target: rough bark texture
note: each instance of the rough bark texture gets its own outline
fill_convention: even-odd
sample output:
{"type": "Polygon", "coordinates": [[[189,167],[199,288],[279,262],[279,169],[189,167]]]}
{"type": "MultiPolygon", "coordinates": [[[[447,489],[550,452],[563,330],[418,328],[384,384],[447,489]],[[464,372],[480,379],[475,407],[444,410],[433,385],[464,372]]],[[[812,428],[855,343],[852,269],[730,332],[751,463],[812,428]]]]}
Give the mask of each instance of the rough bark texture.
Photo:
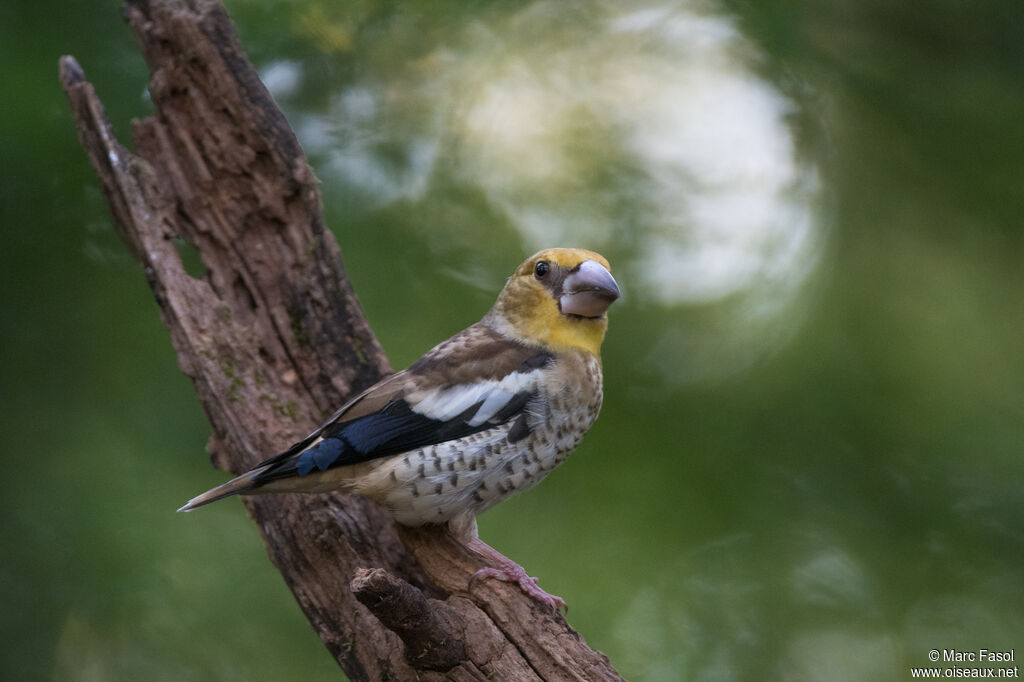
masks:
{"type": "MultiPolygon", "coordinates": [[[[134,123],[134,155],[118,143],[94,90],[73,58],[62,57],[59,69],[82,143],[99,176],[120,234],[143,268],[186,374],[191,377],[213,427],[210,449],[216,466],[237,474],[303,436],[345,399],[390,371],[385,355],[368,326],[344,272],[333,236],[325,228],[315,179],[292,132],[244,54],[224,9],[214,0],[141,0],[125,5],[125,17],[137,35],[151,72],[150,92],[157,115],[134,123]],[[197,250],[206,272],[189,274],[178,251],[183,248],[197,250]]],[[[270,496],[244,499],[263,536],[270,556],[328,649],[352,680],[620,679],[603,655],[588,648],[561,616],[528,598],[515,586],[488,579],[466,589],[481,560],[439,528],[403,529],[395,526],[386,512],[363,498],[335,494],[270,496]]]]}

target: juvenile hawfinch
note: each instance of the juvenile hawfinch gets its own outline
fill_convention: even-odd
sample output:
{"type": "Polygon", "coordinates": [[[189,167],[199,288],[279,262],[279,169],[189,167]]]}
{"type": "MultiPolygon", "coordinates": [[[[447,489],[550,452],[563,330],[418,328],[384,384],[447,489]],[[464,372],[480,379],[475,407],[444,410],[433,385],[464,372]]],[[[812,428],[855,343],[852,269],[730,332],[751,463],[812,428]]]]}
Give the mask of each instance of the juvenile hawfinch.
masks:
{"type": "Polygon", "coordinates": [[[484,318],[433,348],[407,369],[386,378],[349,401],[307,438],[236,478],[189,501],[180,511],[187,511],[233,494],[340,491],[364,495],[389,508],[398,523],[412,526],[447,523],[456,536],[502,567],[479,570],[475,577],[494,577],[519,583],[526,592],[553,606],[565,606],[561,599],[543,592],[522,568],[501,556],[477,538],[476,516],[519,491],[535,486],[568,456],[597,418],[602,402],[602,368],[599,352],[607,327],[606,310],[620,295],[605,258],[588,250],[558,248],[539,251],[517,268],[484,318]]]}

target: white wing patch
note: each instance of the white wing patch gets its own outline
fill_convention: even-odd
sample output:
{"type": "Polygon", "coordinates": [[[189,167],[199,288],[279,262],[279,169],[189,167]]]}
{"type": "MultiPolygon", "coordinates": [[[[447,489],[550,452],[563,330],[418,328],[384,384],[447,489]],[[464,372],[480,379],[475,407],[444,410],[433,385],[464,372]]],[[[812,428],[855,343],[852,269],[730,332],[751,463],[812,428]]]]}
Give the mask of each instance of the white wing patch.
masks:
{"type": "Polygon", "coordinates": [[[492,417],[507,404],[516,394],[495,386],[490,392],[482,404],[468,424],[474,427],[481,425],[492,417]]]}
{"type": "Polygon", "coordinates": [[[499,381],[493,380],[475,382],[416,392],[406,397],[414,412],[439,421],[449,421],[459,416],[478,403],[482,403],[467,423],[474,427],[484,424],[509,403],[516,394],[525,391],[531,391],[535,388],[537,379],[536,372],[517,372],[509,374],[499,381]]]}

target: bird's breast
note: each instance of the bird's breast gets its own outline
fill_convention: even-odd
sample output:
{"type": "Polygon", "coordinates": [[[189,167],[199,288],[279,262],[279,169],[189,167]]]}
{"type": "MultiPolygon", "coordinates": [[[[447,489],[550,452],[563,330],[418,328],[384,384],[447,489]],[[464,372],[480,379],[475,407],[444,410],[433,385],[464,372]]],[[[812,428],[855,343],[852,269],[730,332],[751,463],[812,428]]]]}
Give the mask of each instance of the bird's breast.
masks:
{"type": "Polygon", "coordinates": [[[563,461],[578,444],[598,416],[602,399],[601,362],[587,352],[561,358],[546,369],[535,398],[528,403],[521,415],[495,427],[461,438],[417,449],[376,461],[359,478],[353,490],[377,500],[392,510],[397,521],[406,525],[446,522],[467,512],[479,514],[517,492],[534,486],[563,461]],[[524,437],[521,420],[525,418],[526,432],[524,437]]]}

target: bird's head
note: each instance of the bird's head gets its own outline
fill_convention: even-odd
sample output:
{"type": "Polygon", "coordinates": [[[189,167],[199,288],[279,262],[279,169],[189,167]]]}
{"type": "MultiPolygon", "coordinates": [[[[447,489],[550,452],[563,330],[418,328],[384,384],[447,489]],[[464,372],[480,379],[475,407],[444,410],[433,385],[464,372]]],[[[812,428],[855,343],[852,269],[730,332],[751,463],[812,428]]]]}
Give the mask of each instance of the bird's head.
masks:
{"type": "Polygon", "coordinates": [[[529,344],[544,346],[553,350],[584,349],[598,356],[607,326],[606,310],[620,295],[619,289],[609,270],[608,260],[597,253],[583,249],[553,248],[540,251],[523,262],[511,276],[484,321],[507,335],[529,344]]]}

